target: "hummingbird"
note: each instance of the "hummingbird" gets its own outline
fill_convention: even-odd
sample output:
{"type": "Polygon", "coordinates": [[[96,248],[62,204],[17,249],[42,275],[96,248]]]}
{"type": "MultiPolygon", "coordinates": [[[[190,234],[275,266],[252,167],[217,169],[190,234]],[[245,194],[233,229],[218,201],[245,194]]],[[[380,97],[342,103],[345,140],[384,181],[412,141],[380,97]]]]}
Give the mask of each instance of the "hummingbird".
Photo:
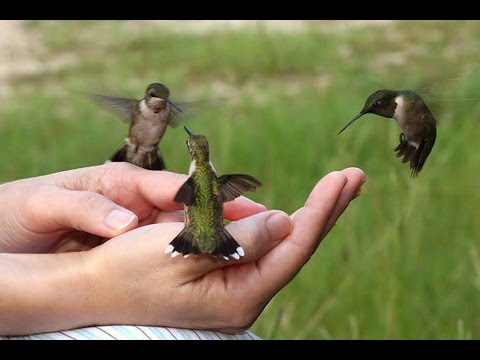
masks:
{"type": "Polygon", "coordinates": [[[415,92],[408,90],[392,90],[382,89],[374,92],[368,97],[362,110],[340,130],[338,134],[342,132],[355,121],[367,113],[372,113],[387,118],[392,118],[396,120],[402,131],[399,138],[399,144],[394,150],[398,158],[403,156],[402,163],[410,162],[411,176],[416,177],[423,167],[435,143],[436,137],[436,121],[430,110],[421,97],[415,92]]]}
{"type": "Polygon", "coordinates": [[[125,161],[146,169],[153,170],[162,170],[166,168],[164,160],[157,146],[165,133],[167,125],[175,125],[172,121],[176,115],[184,112],[181,108],[171,101],[169,97],[170,93],[169,89],[164,85],[160,83],[151,83],[146,89],[143,98],[139,100],[130,98],[118,97],[95,94],[88,94],[93,100],[110,110],[118,116],[125,122],[130,123],[129,132],[128,136],[125,140],[123,146],[106,162],[118,162],[125,161]]]}
{"type": "Polygon", "coordinates": [[[182,254],[186,257],[192,254],[202,254],[206,253],[216,257],[221,256],[227,261],[230,257],[237,260],[245,254],[244,250],[225,228],[223,222],[223,203],[231,201],[248,191],[254,191],[262,185],[260,181],[250,175],[238,174],[229,174],[218,177],[209,156],[209,145],[207,137],[203,135],[195,135],[184,125],[185,130],[189,136],[186,142],[192,160],[189,171],[189,177],[179,189],[174,198],[175,202],[184,204],[185,214],[185,227],[170,243],[165,250],[166,255],[170,253],[172,258],[182,254]]]}

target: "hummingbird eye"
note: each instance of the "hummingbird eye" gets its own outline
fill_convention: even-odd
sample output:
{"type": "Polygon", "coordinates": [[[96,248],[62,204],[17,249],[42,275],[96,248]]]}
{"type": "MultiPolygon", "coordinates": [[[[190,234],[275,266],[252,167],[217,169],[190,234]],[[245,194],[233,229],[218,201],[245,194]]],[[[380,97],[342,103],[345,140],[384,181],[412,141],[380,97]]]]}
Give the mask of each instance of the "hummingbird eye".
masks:
{"type": "Polygon", "coordinates": [[[152,91],[151,90],[148,94],[150,95],[148,96],[155,97],[155,93],[152,91]]]}

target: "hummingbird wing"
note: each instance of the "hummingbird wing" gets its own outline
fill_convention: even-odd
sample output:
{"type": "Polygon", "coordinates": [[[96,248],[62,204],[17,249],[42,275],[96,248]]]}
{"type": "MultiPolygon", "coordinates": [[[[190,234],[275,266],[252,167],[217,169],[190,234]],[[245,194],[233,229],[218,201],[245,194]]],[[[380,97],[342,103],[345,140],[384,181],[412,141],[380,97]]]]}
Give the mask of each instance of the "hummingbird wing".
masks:
{"type": "Polygon", "coordinates": [[[254,191],[262,185],[260,181],[254,177],[249,175],[239,174],[227,174],[218,178],[220,186],[220,194],[223,202],[231,201],[248,191],[254,191]]]}
{"type": "Polygon", "coordinates": [[[181,102],[171,101],[175,105],[171,107],[171,111],[169,125],[174,128],[177,127],[186,121],[201,114],[202,112],[213,109],[218,108],[224,104],[229,100],[227,99],[217,99],[215,100],[203,101],[181,102]]]}
{"type": "Polygon", "coordinates": [[[416,177],[421,170],[422,170],[423,166],[433,147],[436,139],[436,132],[433,137],[428,137],[423,139],[414,157],[410,163],[410,166],[412,170],[411,175],[412,177],[416,177]]]}
{"type": "Polygon", "coordinates": [[[188,206],[189,206],[193,205],[194,199],[194,182],[192,178],[191,177],[187,179],[187,180],[180,188],[174,198],[174,201],[178,203],[182,203],[188,206]]]}
{"type": "Polygon", "coordinates": [[[132,112],[136,107],[139,101],[135,99],[120,97],[109,96],[97,94],[88,94],[89,97],[98,104],[109,110],[122,119],[123,122],[128,123],[132,120],[132,112]]]}
{"type": "Polygon", "coordinates": [[[468,98],[460,97],[455,97],[454,93],[458,92],[458,88],[462,86],[463,83],[473,76],[477,76],[478,72],[480,69],[479,64],[471,63],[458,67],[447,73],[443,73],[440,75],[435,75],[423,80],[416,88],[415,92],[423,98],[431,102],[469,101],[478,101],[479,99],[478,94],[473,94],[476,96],[469,96],[468,98]]]}

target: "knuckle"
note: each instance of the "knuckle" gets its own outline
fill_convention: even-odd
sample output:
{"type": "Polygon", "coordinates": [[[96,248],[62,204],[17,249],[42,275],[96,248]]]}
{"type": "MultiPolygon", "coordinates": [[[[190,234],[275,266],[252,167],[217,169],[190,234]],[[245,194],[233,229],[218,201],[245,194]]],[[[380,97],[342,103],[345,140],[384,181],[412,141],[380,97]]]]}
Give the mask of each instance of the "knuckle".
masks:
{"type": "Polygon", "coordinates": [[[104,171],[97,184],[96,191],[102,194],[109,196],[114,195],[118,192],[118,188],[122,187],[126,184],[131,184],[133,178],[134,180],[139,171],[147,171],[135,165],[125,162],[113,162],[104,165],[104,171]]]}
{"type": "Polygon", "coordinates": [[[131,171],[136,171],[140,169],[139,167],[127,162],[112,162],[103,165],[107,170],[107,172],[111,172],[123,174],[123,173],[131,171]]]}
{"type": "Polygon", "coordinates": [[[46,200],[50,197],[49,192],[50,194],[53,186],[41,184],[33,187],[31,186],[19,186],[21,187],[17,190],[22,193],[26,200],[26,204],[25,208],[32,216],[36,217],[41,214],[44,215],[49,208],[45,206],[46,204],[46,200]]]}

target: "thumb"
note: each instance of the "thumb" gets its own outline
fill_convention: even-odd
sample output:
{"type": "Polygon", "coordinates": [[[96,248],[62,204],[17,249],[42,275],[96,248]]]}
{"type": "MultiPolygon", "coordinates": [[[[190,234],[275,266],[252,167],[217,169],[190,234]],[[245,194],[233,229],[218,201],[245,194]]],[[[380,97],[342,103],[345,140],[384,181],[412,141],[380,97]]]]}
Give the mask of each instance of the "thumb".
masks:
{"type": "Polygon", "coordinates": [[[30,219],[35,219],[33,229],[37,228],[41,231],[57,231],[65,229],[75,229],[99,236],[109,238],[127,231],[137,226],[138,222],[137,216],[132,212],[120,206],[103,196],[95,192],[70,190],[54,186],[46,186],[41,188],[30,202],[29,211],[32,211],[30,219]]]}

